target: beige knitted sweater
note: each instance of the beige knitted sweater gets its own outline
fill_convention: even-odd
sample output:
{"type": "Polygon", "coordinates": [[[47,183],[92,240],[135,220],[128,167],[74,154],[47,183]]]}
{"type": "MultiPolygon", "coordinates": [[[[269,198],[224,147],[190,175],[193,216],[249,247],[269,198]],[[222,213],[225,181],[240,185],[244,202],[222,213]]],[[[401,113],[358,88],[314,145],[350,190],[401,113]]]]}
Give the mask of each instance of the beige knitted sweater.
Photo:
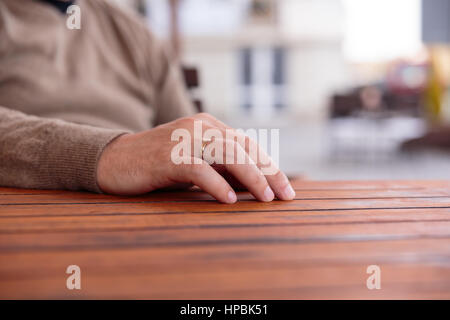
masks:
{"type": "Polygon", "coordinates": [[[75,3],[81,7],[81,30],[66,28],[67,16],[45,3],[32,0],[0,0],[0,186],[52,189],[88,190],[99,192],[96,180],[96,165],[104,147],[123,132],[137,132],[194,112],[175,67],[170,66],[168,56],[161,45],[138,18],[115,7],[104,0],[79,0],[75,3]]]}

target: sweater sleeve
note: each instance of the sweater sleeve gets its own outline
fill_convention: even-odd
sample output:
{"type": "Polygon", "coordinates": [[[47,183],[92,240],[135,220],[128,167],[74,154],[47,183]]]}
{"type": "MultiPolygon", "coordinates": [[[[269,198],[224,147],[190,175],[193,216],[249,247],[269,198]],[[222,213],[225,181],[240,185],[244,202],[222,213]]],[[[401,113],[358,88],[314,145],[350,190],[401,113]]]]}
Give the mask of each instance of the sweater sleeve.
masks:
{"type": "Polygon", "coordinates": [[[156,119],[155,124],[159,124],[169,122],[182,117],[190,116],[196,113],[195,108],[188,94],[186,87],[182,78],[181,66],[175,61],[171,57],[166,46],[148,30],[146,30],[147,40],[145,43],[147,47],[144,51],[147,55],[146,60],[149,64],[149,70],[151,70],[152,85],[155,89],[155,99],[156,119]]]}
{"type": "Polygon", "coordinates": [[[48,189],[85,190],[96,192],[101,192],[97,184],[96,177],[97,163],[105,146],[115,138],[126,132],[75,124],[55,119],[47,119],[28,115],[2,107],[0,107],[0,186],[9,187],[48,189]]]}
{"type": "Polygon", "coordinates": [[[197,112],[188,93],[186,86],[184,82],[180,64],[172,58],[166,43],[157,38],[151,31],[146,28],[142,34],[144,38],[142,41],[144,58],[147,67],[149,83],[155,90],[154,103],[154,107],[156,111],[155,125],[172,121],[182,117],[191,116],[197,112]]]}
{"type": "Polygon", "coordinates": [[[169,122],[182,117],[190,116],[196,113],[196,112],[190,97],[188,95],[181,76],[180,68],[176,66],[167,67],[166,73],[164,74],[162,82],[157,94],[157,104],[158,106],[157,111],[156,124],[169,122]]]}
{"type": "Polygon", "coordinates": [[[196,113],[195,108],[187,91],[182,76],[180,65],[172,58],[166,42],[158,38],[148,27],[146,22],[136,14],[127,10],[120,9],[113,3],[103,0],[92,2],[101,7],[103,13],[109,17],[109,22],[113,27],[109,29],[115,31],[114,37],[122,42],[127,44],[128,51],[128,56],[132,57],[132,64],[136,71],[138,77],[142,79],[144,87],[149,87],[148,91],[153,93],[148,97],[148,104],[155,112],[155,116],[152,124],[156,125],[172,121],[178,118],[192,115],[196,113]]]}

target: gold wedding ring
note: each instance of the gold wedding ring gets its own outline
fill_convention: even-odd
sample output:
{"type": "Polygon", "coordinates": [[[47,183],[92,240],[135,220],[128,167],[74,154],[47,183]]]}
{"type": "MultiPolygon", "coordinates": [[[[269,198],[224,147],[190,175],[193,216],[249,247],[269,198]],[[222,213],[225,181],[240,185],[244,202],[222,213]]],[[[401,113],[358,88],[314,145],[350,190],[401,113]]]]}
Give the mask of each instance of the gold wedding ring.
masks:
{"type": "Polygon", "coordinates": [[[204,151],[206,147],[212,140],[203,140],[202,144],[201,153],[201,159],[204,160],[204,151]]]}

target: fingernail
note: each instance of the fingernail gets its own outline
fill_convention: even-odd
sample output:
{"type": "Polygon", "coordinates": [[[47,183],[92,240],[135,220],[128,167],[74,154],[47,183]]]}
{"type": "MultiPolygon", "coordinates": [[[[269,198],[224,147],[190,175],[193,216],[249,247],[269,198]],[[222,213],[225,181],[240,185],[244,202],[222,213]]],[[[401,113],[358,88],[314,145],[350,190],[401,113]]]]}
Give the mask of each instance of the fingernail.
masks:
{"type": "Polygon", "coordinates": [[[266,188],[264,192],[264,201],[272,201],[274,198],[274,194],[270,187],[269,186],[267,187],[266,188]]]}
{"type": "Polygon", "coordinates": [[[228,193],[228,202],[231,203],[235,203],[237,201],[237,197],[235,193],[236,192],[230,191],[228,193]]]}
{"type": "Polygon", "coordinates": [[[291,200],[295,198],[296,194],[291,185],[289,183],[285,188],[283,192],[284,196],[289,200],[291,200]]]}

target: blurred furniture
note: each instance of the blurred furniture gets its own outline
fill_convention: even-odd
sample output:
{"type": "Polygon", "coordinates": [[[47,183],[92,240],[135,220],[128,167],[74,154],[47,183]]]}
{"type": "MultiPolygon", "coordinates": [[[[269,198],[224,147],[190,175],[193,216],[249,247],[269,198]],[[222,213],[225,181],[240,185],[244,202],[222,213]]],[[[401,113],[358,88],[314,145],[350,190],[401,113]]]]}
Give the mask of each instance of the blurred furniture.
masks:
{"type": "Polygon", "coordinates": [[[424,133],[426,124],[425,117],[426,113],[423,103],[423,98],[427,81],[428,67],[426,63],[415,63],[399,60],[391,64],[383,82],[355,88],[347,93],[333,95],[329,112],[330,119],[328,129],[329,146],[328,150],[329,160],[335,162],[344,162],[375,163],[391,161],[398,157],[398,151],[405,140],[417,138],[424,133]]]}
{"type": "Polygon", "coordinates": [[[421,137],[409,140],[402,144],[402,148],[405,150],[430,149],[438,149],[436,148],[444,149],[450,151],[450,126],[446,127],[441,127],[435,128],[431,130],[421,137]]]}
{"type": "Polygon", "coordinates": [[[0,299],[46,298],[67,299],[119,298],[132,299],[316,299],[392,299],[450,299],[450,259],[450,182],[426,181],[392,182],[326,182],[298,181],[293,184],[297,194],[294,201],[265,203],[256,202],[247,192],[238,193],[239,203],[232,205],[219,204],[201,191],[157,192],[138,197],[121,197],[86,193],[0,188],[0,299]],[[372,265],[380,266],[381,274],[381,290],[369,290],[366,286],[367,268],[372,265]],[[81,269],[81,290],[67,290],[68,265],[78,265],[81,269]]]}
{"type": "Polygon", "coordinates": [[[423,107],[422,104],[422,95],[419,93],[401,94],[389,92],[383,92],[381,97],[380,104],[376,107],[372,109],[365,108],[361,93],[361,89],[356,89],[356,90],[347,94],[337,94],[333,95],[330,108],[330,117],[334,118],[356,116],[360,115],[363,111],[369,111],[381,117],[386,116],[388,117],[394,115],[412,116],[416,117],[421,115],[423,107]]]}
{"type": "Polygon", "coordinates": [[[417,117],[422,115],[424,110],[423,101],[423,96],[426,89],[429,68],[427,64],[413,64],[402,61],[397,61],[391,65],[383,82],[355,88],[348,92],[341,94],[337,94],[332,97],[330,108],[330,118],[354,116],[358,116],[361,112],[368,111],[380,117],[389,117],[394,115],[409,116],[417,117]]]}
{"type": "MultiPolygon", "coordinates": [[[[196,89],[200,87],[200,84],[198,70],[196,69],[197,68],[184,66],[183,68],[182,66],[182,72],[185,84],[187,89],[192,92],[196,89]]],[[[195,107],[196,107],[198,112],[203,112],[203,106],[201,100],[197,98],[193,98],[193,103],[195,107]]]]}

